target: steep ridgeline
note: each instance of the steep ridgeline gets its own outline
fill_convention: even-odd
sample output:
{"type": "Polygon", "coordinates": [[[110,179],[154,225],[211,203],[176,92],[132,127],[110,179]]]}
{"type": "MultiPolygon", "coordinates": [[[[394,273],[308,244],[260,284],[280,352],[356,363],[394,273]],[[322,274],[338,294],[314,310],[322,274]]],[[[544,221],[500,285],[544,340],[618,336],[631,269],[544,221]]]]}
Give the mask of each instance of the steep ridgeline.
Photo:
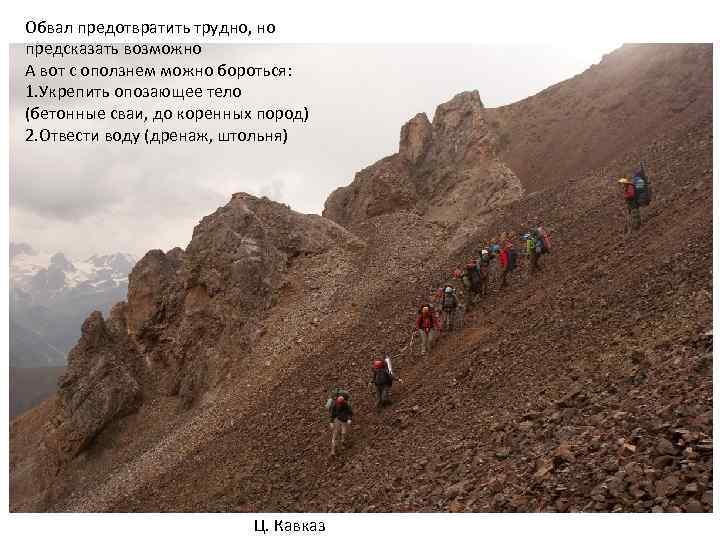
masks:
{"type": "Polygon", "coordinates": [[[480,225],[493,210],[519,198],[523,191],[519,180],[512,171],[498,156],[499,143],[495,131],[488,122],[486,112],[477,90],[456,95],[452,100],[437,107],[432,124],[424,113],[418,114],[402,127],[398,152],[357,173],[354,180],[349,186],[339,188],[327,198],[323,215],[351,229],[366,219],[404,209],[418,211],[427,218],[448,225],[464,224],[460,232],[466,232],[480,225]]]}
{"type": "Polygon", "coordinates": [[[554,85],[535,95],[509,105],[486,111],[488,120],[501,142],[500,156],[520,178],[527,192],[532,193],[602,166],[628,150],[641,147],[663,136],[676,136],[704,119],[713,102],[712,81],[712,44],[630,44],[622,47],[604,56],[601,62],[569,80],[554,85]]]}

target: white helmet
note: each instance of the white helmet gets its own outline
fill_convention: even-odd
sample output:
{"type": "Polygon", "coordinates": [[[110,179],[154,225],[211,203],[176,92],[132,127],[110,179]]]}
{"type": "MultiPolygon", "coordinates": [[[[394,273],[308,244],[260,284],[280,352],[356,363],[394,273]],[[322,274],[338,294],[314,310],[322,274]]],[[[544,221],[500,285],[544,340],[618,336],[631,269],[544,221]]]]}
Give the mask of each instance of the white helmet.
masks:
{"type": "Polygon", "coordinates": [[[481,252],[482,255],[488,255],[488,251],[487,249],[483,249],[481,252]]]}
{"type": "Polygon", "coordinates": [[[452,287],[448,286],[445,289],[445,293],[452,293],[453,291],[452,287]]]}

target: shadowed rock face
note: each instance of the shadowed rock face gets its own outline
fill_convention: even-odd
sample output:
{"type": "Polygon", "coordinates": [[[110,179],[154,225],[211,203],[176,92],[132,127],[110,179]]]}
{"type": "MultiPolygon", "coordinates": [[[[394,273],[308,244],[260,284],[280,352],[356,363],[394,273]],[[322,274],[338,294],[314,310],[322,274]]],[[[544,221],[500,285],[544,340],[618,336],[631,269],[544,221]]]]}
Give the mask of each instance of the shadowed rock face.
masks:
{"type": "Polygon", "coordinates": [[[141,367],[138,357],[129,346],[123,310],[116,307],[108,322],[104,321],[100,312],[93,312],[84,323],[80,340],[70,353],[67,371],[60,379],[55,406],[55,412],[46,441],[46,446],[54,451],[57,459],[60,463],[70,460],[89,445],[97,434],[112,421],[136,410],[141,400],[141,389],[139,378],[141,367]]]}
{"type": "Polygon", "coordinates": [[[129,283],[133,285],[128,289],[128,299],[127,320],[129,333],[134,336],[140,336],[149,331],[153,323],[161,312],[163,297],[167,289],[172,283],[181,259],[174,261],[160,250],[151,250],[134,267],[129,277],[129,283]]]}
{"type": "Polygon", "coordinates": [[[432,140],[432,125],[429,121],[425,113],[419,113],[412,119],[405,124],[401,129],[399,154],[402,158],[411,163],[415,163],[422,159],[426,154],[432,140]]]}
{"type": "Polygon", "coordinates": [[[323,215],[351,229],[367,218],[403,209],[413,209],[445,224],[453,225],[500,207],[520,197],[522,193],[520,182],[514,174],[498,157],[498,145],[495,134],[487,122],[485,110],[477,91],[460,93],[448,102],[438,106],[432,124],[424,113],[418,114],[401,128],[399,152],[359,172],[351,184],[332,193],[326,203],[323,215]]]}

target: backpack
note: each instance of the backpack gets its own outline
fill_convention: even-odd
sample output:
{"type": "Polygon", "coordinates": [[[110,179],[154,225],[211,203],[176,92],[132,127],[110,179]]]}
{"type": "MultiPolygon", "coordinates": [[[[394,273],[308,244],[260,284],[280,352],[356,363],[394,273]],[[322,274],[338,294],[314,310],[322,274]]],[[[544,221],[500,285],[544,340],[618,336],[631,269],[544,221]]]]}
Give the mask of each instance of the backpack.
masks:
{"type": "Polygon", "coordinates": [[[375,370],[373,380],[376,386],[388,386],[392,384],[392,378],[389,372],[387,365],[384,364],[382,368],[375,370]]]}
{"type": "Polygon", "coordinates": [[[457,300],[454,292],[447,293],[443,292],[442,305],[443,308],[451,309],[455,309],[457,306],[457,300]]]}
{"type": "Polygon", "coordinates": [[[640,172],[634,176],[632,180],[635,190],[635,200],[638,206],[646,206],[650,204],[651,198],[651,194],[650,185],[645,176],[644,178],[644,172],[640,172]]]}
{"type": "Polygon", "coordinates": [[[330,397],[326,400],[325,407],[329,411],[337,397],[342,396],[344,397],[348,405],[350,405],[350,394],[346,391],[340,388],[334,388],[331,392],[330,397]]]}
{"type": "Polygon", "coordinates": [[[507,252],[508,256],[507,271],[509,272],[513,271],[516,267],[517,263],[517,253],[514,247],[512,247],[507,252]]]}
{"type": "Polygon", "coordinates": [[[528,235],[527,240],[527,253],[529,254],[535,252],[535,246],[536,246],[534,237],[532,235],[528,235]]]}

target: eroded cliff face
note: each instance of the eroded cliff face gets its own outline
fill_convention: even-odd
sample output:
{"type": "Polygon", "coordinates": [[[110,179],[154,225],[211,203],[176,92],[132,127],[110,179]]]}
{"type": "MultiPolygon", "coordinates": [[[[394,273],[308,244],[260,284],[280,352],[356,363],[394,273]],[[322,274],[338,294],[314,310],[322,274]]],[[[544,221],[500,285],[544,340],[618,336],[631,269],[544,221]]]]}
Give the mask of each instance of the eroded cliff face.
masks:
{"type": "Polygon", "coordinates": [[[72,459],[92,442],[95,436],[114,420],[137,410],[142,398],[141,383],[143,379],[143,365],[128,338],[125,314],[126,303],[120,303],[115,306],[107,322],[99,311],[93,312],[83,324],[81,339],[69,354],[67,372],[61,377],[55,403],[55,409],[45,441],[46,446],[54,453],[55,460],[60,464],[72,459]]]}
{"type": "Polygon", "coordinates": [[[469,221],[477,225],[484,215],[520,197],[523,193],[520,181],[505,163],[498,158],[499,144],[496,133],[487,121],[485,109],[477,91],[460,93],[448,102],[438,106],[432,124],[424,113],[418,114],[402,127],[398,153],[388,157],[359,172],[352,183],[333,192],[326,202],[323,215],[351,229],[366,219],[400,210],[415,210],[429,218],[450,226],[469,221]]]}
{"type": "Polygon", "coordinates": [[[277,300],[280,289],[287,286],[288,270],[297,258],[310,258],[333,250],[340,253],[364,247],[364,243],[335,223],[322,217],[299,214],[282,204],[238,192],[229,203],[201,221],[195,228],[192,240],[185,251],[177,248],[165,253],[160,250],[150,251],[139,261],[129,276],[128,300],[115,306],[106,321],[100,312],[93,312],[82,326],[82,338],[70,353],[67,372],[61,379],[58,393],[51,406],[36,453],[13,463],[13,490],[15,494],[31,493],[23,507],[29,509],[43,509],[52,500],[54,479],[68,463],[85,451],[102,432],[116,421],[138,410],[141,405],[157,396],[177,396],[181,410],[200,403],[233,370],[237,371],[263,331],[263,321],[277,300]]]}
{"type": "Polygon", "coordinates": [[[321,253],[335,247],[360,242],[346,231],[327,219],[299,214],[280,204],[244,194],[235,194],[229,203],[201,221],[194,230],[193,238],[184,253],[177,249],[166,254],[152,250],[138,264],[130,275],[128,299],[128,331],[135,349],[143,355],[159,390],[170,395],[178,394],[186,406],[190,406],[207,389],[217,384],[231,363],[240,361],[244,353],[251,349],[260,328],[263,315],[276,301],[277,291],[284,286],[288,267],[296,257],[321,253]]]}

